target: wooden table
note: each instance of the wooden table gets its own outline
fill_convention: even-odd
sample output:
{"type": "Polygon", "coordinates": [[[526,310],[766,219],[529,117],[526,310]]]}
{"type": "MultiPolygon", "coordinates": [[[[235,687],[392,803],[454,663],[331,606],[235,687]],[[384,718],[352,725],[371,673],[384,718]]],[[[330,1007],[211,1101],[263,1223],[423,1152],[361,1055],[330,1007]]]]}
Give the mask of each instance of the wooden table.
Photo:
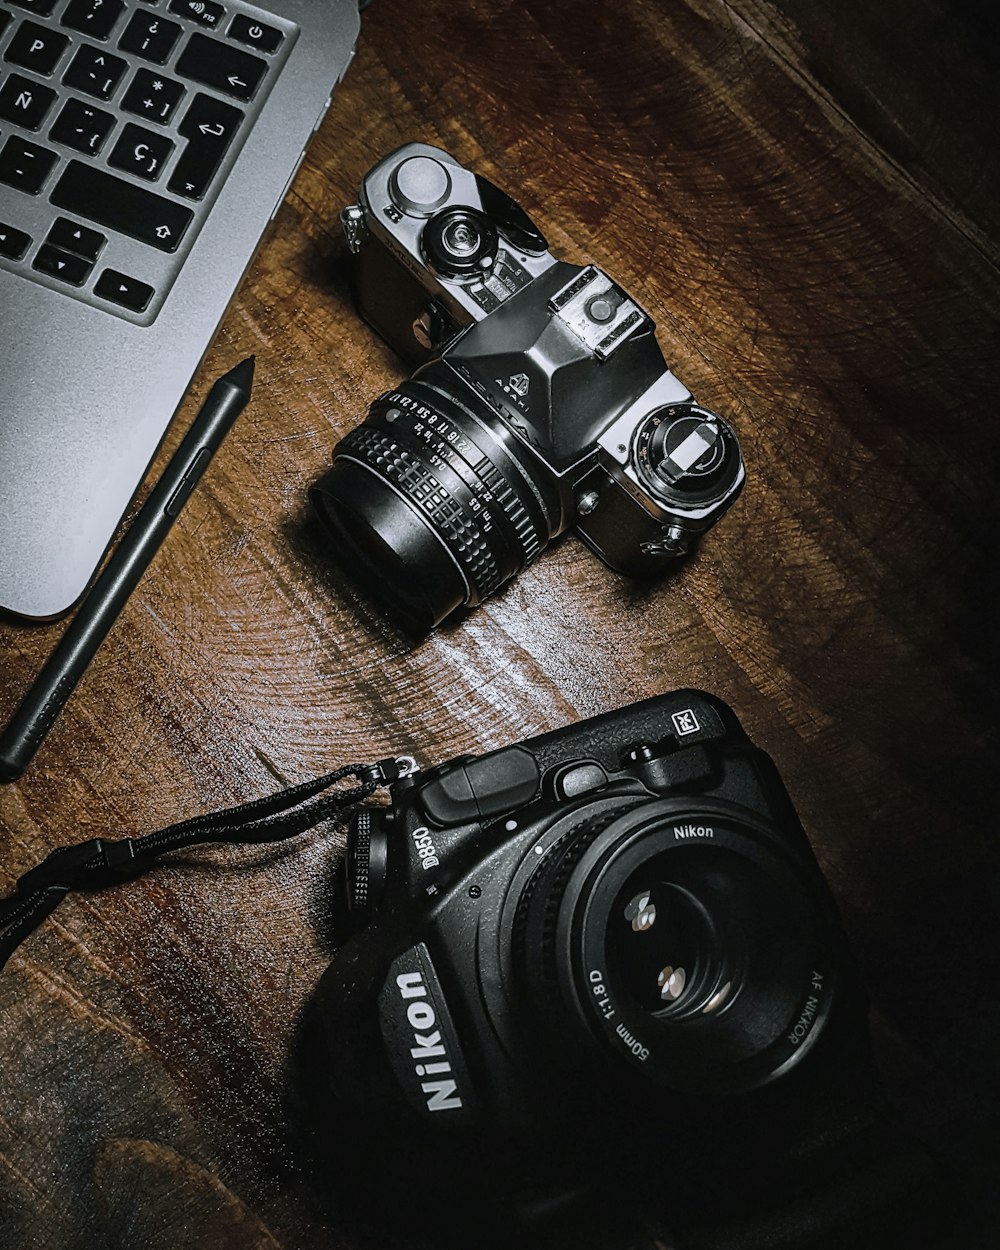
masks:
{"type": "MultiPolygon", "coordinates": [[[[881,1061],[901,1120],[945,1149],[980,1201],[986,1247],[996,1166],[1000,852],[992,806],[1000,768],[993,731],[1000,673],[993,609],[998,547],[996,380],[998,287],[997,20],[991,5],[927,0],[815,5],[803,0],[634,0],[529,5],[515,0],[378,0],[366,14],[356,59],[159,459],[161,464],[216,376],[252,351],[259,361],[255,395],[25,779],[0,791],[1,888],[62,842],[143,832],[350,762],[404,751],[425,763],[483,751],[683,684],[724,697],[780,768],[838,899],[871,992],[881,1061]],[[396,356],[358,319],[349,298],[338,213],[378,157],[411,138],[441,145],[518,197],[565,259],[603,266],[653,315],[668,361],[703,403],[731,417],[745,452],[749,482],[739,502],[683,570],[652,589],[628,583],[568,536],[483,607],[414,646],[341,578],[308,516],[306,488],[327,466],[332,445],[403,372],[396,356]]],[[[330,826],[278,848],[207,851],[109,893],[72,896],[0,975],[0,1244],[5,1249],[280,1247],[291,1250],[380,1244],[321,1209],[306,1181],[284,1114],[295,1025],[330,954],[325,888],[343,847],[343,830],[330,826]]],[[[0,714],[8,715],[60,629],[0,627],[0,714]]]]}

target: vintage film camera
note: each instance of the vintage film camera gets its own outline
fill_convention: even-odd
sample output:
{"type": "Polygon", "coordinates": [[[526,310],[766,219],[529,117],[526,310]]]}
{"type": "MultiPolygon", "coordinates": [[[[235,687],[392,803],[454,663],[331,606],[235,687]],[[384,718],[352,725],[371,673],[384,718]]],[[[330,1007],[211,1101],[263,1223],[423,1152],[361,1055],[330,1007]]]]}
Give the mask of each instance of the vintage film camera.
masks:
{"type": "Polygon", "coordinates": [[[905,1146],[880,1117],[861,986],[829,891],[774,764],[747,739],[732,710],[715,698],[689,690],[658,697],[479,757],[465,756],[394,782],[389,807],[362,809],[351,826],[344,883],[354,933],[336,952],[318,991],[314,1071],[333,1088],[337,1131],[365,1179],[407,1213],[420,1208],[442,1228],[462,1210],[477,1224],[460,1224],[464,1244],[487,1245],[485,1229],[517,1208],[587,1211],[567,1245],[616,1244],[610,1231],[591,1241],[599,1217],[631,1212],[666,1220],[678,1247],[928,1246],[938,1229],[943,1186],[922,1154],[905,1146]]]}
{"type": "Polygon", "coordinates": [[[734,502],[746,477],[736,437],[726,421],[700,406],[666,366],[651,320],[620,286],[594,266],[577,267],[553,258],[540,231],[512,199],[439,149],[412,142],[378,163],[365,177],[358,202],[341,214],[352,256],[354,288],[360,313],[408,363],[420,366],[414,376],[374,402],[366,420],[336,444],[332,467],[310,494],[334,536],[336,555],[396,616],[424,632],[462,605],[476,605],[536,558],[550,540],[571,526],[607,565],[631,576],[657,576],[694,545],[734,502]]]}

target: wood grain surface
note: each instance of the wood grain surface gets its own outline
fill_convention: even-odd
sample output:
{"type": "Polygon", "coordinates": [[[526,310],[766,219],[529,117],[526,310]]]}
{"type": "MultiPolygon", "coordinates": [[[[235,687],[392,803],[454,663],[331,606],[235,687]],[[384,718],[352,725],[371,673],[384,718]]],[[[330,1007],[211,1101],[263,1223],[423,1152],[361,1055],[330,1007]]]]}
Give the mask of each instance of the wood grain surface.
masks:
{"type": "MultiPolygon", "coordinates": [[[[161,454],[162,464],[215,377],[252,351],[258,358],[256,393],[23,781],[0,790],[0,892],[57,844],[143,832],[354,761],[405,752],[426,763],[482,751],[681,685],[700,686],[726,699],[779,766],[838,899],[869,987],[886,1085],[903,1122],[947,1153],[977,1202],[983,1247],[997,1244],[1000,851],[996,817],[998,466],[998,23],[991,5],[928,0],[812,4],[804,0],[597,0],[531,5],[515,0],[377,0],[365,14],[357,56],[161,454]],[[340,576],[307,510],[305,489],[326,467],[333,444],[402,373],[400,362],[351,308],[338,215],[375,159],[413,138],[439,145],[516,195],[561,257],[604,267],[653,315],[668,361],[701,402],[729,416],[743,445],[749,481],[740,501],[680,572],[654,588],[630,584],[568,536],[485,605],[415,646],[340,576]]],[[[279,848],[204,851],[112,892],[71,896],[0,974],[0,1245],[4,1250],[317,1249],[387,1245],[322,1202],[308,1178],[287,1113],[296,1025],[331,952],[328,883],[343,846],[343,829],[330,825],[279,848]]],[[[7,716],[54,643],[60,626],[0,625],[0,716],[7,716]]]]}

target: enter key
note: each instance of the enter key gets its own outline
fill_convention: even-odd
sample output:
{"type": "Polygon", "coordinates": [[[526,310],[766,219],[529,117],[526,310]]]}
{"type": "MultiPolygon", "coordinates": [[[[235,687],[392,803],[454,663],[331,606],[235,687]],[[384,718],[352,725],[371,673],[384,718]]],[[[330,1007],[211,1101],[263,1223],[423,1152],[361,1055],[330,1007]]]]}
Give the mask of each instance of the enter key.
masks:
{"type": "Polygon", "coordinates": [[[240,110],[204,94],[197,94],[179,128],[180,135],[189,141],[178,159],[168,185],[171,192],[188,199],[199,200],[204,197],[244,117],[240,110]]]}

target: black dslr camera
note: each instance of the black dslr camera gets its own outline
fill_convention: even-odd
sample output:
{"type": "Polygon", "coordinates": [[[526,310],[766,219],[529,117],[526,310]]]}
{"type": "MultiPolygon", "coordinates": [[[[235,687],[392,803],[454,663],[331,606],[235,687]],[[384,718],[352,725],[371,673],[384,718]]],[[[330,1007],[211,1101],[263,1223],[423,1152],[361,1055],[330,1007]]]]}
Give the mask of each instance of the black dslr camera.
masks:
{"type": "Polygon", "coordinates": [[[540,231],[511,198],[440,150],[413,142],[384,159],[365,176],[358,203],[341,214],[352,256],[355,294],[362,315],[418,372],[372,405],[367,420],[337,443],[331,469],[310,492],[318,511],[336,537],[338,556],[396,615],[425,631],[461,605],[476,605],[535,559],[549,541],[570,526],[611,568],[635,576],[655,576],[692,547],[735,501],[745,477],[737,439],[723,419],[696,404],[686,387],[669,371],[654,336],[654,323],[625,291],[593,265],[582,268],[554,259],[540,231]]]}
{"type": "Polygon", "coordinates": [[[346,1140],[378,1207],[433,1219],[435,1232],[458,1219],[462,1245],[486,1245],[491,1219],[507,1230],[513,1213],[561,1212],[550,1228],[577,1221],[566,1245],[617,1245],[607,1226],[623,1213],[668,1223],[675,1247],[927,1246],[937,1224],[922,1200],[942,1192],[923,1160],[891,1137],[879,1120],[863,993],[829,892],[774,764],[747,739],[732,711],[718,700],[690,689],[660,697],[479,757],[465,756],[394,782],[389,807],[363,809],[350,827],[345,896],[355,931],[333,958],[318,990],[320,1068],[336,1094],[336,1134],[346,1140]]]}

